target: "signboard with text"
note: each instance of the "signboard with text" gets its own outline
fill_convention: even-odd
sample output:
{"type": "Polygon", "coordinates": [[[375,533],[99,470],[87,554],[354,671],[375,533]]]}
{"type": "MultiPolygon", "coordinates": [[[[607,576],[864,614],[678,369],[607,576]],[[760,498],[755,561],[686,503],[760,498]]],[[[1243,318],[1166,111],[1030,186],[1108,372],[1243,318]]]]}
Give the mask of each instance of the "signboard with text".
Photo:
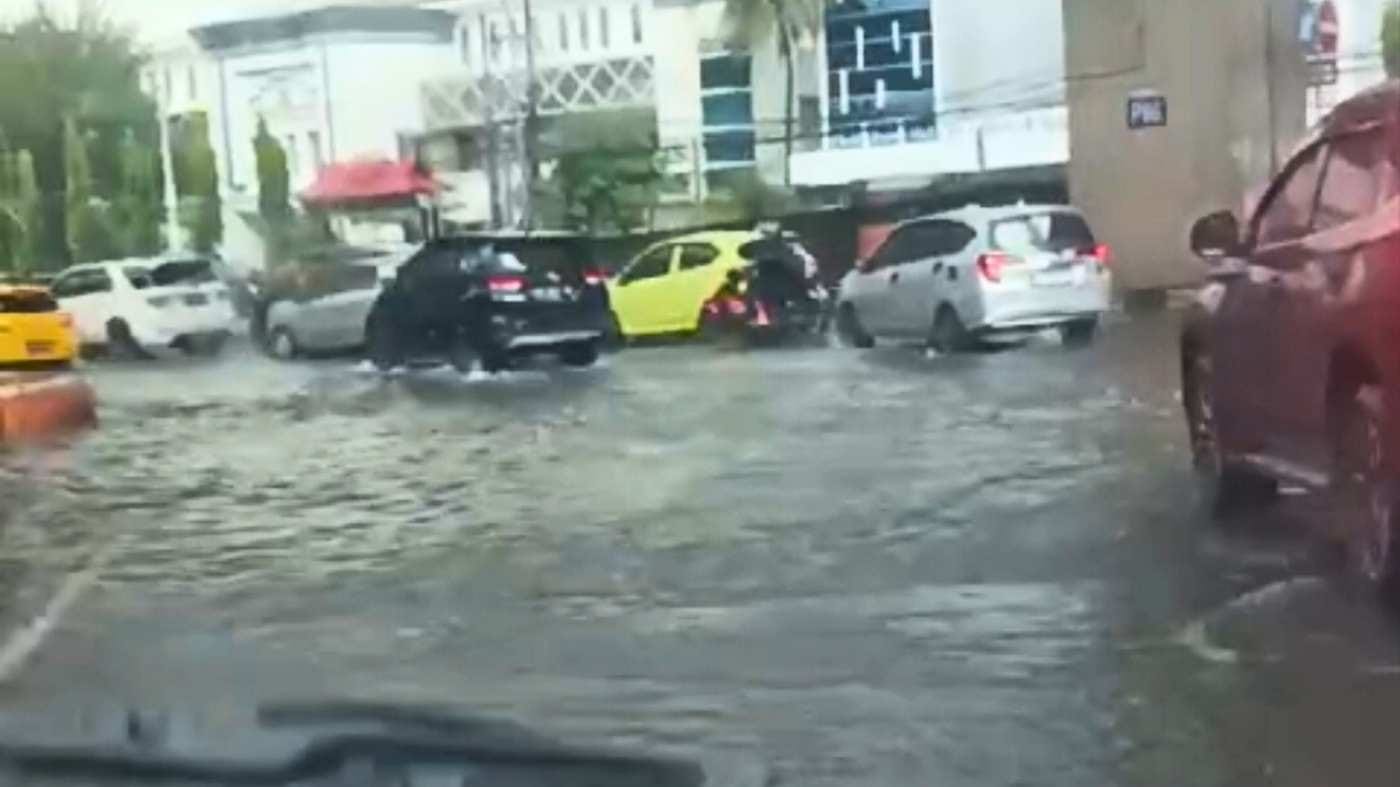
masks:
{"type": "Polygon", "coordinates": [[[1129,129],[1134,130],[1166,126],[1168,117],[1166,97],[1159,93],[1151,92],[1140,92],[1129,95],[1127,106],[1127,124],[1129,129]]]}

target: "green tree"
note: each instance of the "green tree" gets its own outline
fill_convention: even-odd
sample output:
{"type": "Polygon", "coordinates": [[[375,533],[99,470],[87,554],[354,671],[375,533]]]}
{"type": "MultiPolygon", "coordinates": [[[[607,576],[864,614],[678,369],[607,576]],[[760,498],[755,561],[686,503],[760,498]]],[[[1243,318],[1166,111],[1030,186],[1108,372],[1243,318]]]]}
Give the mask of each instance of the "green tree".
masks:
{"type": "Polygon", "coordinates": [[[1387,74],[1393,78],[1400,78],[1400,1],[1392,0],[1385,8],[1383,14],[1381,38],[1382,56],[1387,74]]]}
{"type": "Polygon", "coordinates": [[[112,200],[111,213],[112,222],[118,235],[118,244],[125,256],[150,256],[160,251],[162,244],[160,227],[163,209],[159,155],[153,148],[138,141],[133,134],[128,134],[119,152],[121,179],[120,190],[112,200]]]}
{"type": "Polygon", "coordinates": [[[724,11],[725,37],[734,48],[753,50],[776,36],[778,53],[784,64],[785,93],[784,102],[784,185],[790,185],[796,103],[795,92],[795,60],[798,41],[806,34],[818,32],[823,24],[824,0],[726,0],[724,11]]]}
{"type": "Polygon", "coordinates": [[[118,256],[119,250],[102,206],[93,193],[92,173],[85,139],[74,119],[70,116],[63,123],[65,188],[64,193],[66,240],[70,259],[76,262],[93,261],[118,256]]]}
{"type": "Polygon", "coordinates": [[[178,123],[172,124],[172,136],[174,152],[174,177],[179,203],[180,220],[187,233],[191,248],[200,252],[210,252],[223,240],[222,208],[218,187],[218,171],[214,151],[210,145],[207,117],[200,113],[191,113],[178,119],[178,123]]]}
{"type": "Polygon", "coordinates": [[[157,137],[156,116],[150,101],[141,93],[139,79],[142,58],[127,34],[110,24],[97,10],[96,4],[80,3],[78,13],[67,20],[54,15],[40,1],[26,17],[0,23],[0,120],[16,150],[29,150],[39,199],[36,203],[42,220],[33,224],[33,256],[44,266],[59,266],[69,260],[64,137],[64,118],[73,118],[85,135],[90,156],[90,196],[110,200],[121,184],[118,150],[129,128],[143,144],[154,145],[157,137]]]}
{"type": "Polygon", "coordinates": [[[19,203],[18,186],[15,169],[17,161],[16,156],[11,150],[5,132],[0,128],[0,265],[6,270],[13,271],[21,267],[20,259],[28,231],[24,214],[19,203]]]}
{"type": "Polygon", "coordinates": [[[626,231],[642,225],[656,202],[665,177],[666,158],[656,140],[654,116],[647,112],[609,111],[561,117],[549,134],[542,136],[540,149],[554,165],[549,177],[536,190],[537,208],[547,208],[552,202],[557,215],[552,223],[590,232],[610,230],[626,231]]]}
{"type": "Polygon", "coordinates": [[[259,182],[259,213],[264,223],[266,235],[265,241],[269,259],[278,262],[287,257],[296,243],[294,221],[290,199],[290,178],[285,151],[282,146],[268,131],[264,120],[260,117],[255,135],[252,141],[259,182]]]}
{"type": "Polygon", "coordinates": [[[15,188],[15,201],[26,231],[26,236],[15,261],[16,271],[27,272],[37,268],[41,255],[44,216],[42,208],[42,197],[37,182],[33,157],[28,150],[21,150],[14,154],[13,169],[15,188]]]}

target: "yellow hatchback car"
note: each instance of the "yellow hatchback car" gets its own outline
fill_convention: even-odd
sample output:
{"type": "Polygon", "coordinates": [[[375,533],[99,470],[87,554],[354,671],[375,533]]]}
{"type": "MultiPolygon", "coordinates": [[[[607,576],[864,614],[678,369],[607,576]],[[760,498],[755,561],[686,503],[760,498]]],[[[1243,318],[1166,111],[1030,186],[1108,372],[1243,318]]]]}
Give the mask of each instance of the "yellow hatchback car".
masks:
{"type": "Polygon", "coordinates": [[[0,286],[0,366],[23,365],[65,365],[71,363],[78,353],[79,347],[71,316],[59,310],[59,306],[46,288],[31,286],[0,286]]]}
{"type": "Polygon", "coordinates": [[[669,239],[646,249],[624,268],[620,274],[608,283],[609,294],[619,333],[627,337],[695,331],[699,329],[704,304],[717,293],[731,270],[743,268],[751,262],[741,254],[741,247],[763,237],[755,231],[707,231],[669,239]]]}

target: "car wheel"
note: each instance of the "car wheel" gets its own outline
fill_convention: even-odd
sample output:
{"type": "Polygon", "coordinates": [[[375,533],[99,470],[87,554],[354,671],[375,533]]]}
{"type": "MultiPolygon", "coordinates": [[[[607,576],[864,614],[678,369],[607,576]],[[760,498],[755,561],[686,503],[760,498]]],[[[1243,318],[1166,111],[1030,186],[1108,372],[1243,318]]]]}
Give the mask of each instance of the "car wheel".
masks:
{"type": "Polygon", "coordinates": [[[211,358],[219,356],[222,352],[230,337],[229,333],[218,333],[205,338],[203,344],[203,351],[206,356],[211,358]]]}
{"type": "Polygon", "coordinates": [[[290,360],[295,358],[300,352],[298,344],[290,328],[279,326],[272,331],[268,338],[268,347],[271,354],[275,357],[282,360],[290,360]]]}
{"type": "Polygon", "coordinates": [[[567,366],[576,367],[587,367],[592,365],[597,361],[599,354],[597,343],[593,341],[585,341],[568,344],[564,346],[559,355],[560,361],[567,366]]]}
{"type": "Polygon", "coordinates": [[[839,308],[836,322],[837,332],[842,342],[849,346],[864,349],[874,347],[875,339],[865,330],[853,305],[849,303],[843,303],[839,308]]]}
{"type": "Polygon", "coordinates": [[[604,339],[605,346],[611,350],[615,350],[620,349],[626,346],[628,342],[628,338],[616,313],[609,311],[609,324],[604,339]]]}
{"type": "Polygon", "coordinates": [[[128,358],[145,360],[153,358],[136,340],[127,322],[120,318],[113,318],[107,322],[106,330],[108,345],[113,354],[128,358]]]}
{"type": "Polygon", "coordinates": [[[403,365],[404,355],[401,339],[396,326],[392,320],[386,317],[378,316],[371,318],[366,334],[367,356],[371,363],[381,371],[388,371],[403,365]]]}
{"type": "Polygon", "coordinates": [[[969,345],[969,336],[961,319],[954,308],[944,303],[937,311],[931,330],[928,342],[929,348],[941,354],[951,354],[966,350],[969,345]]]}
{"type": "Polygon", "coordinates": [[[1183,398],[1194,468],[1203,497],[1217,516],[1224,518],[1250,507],[1266,503],[1277,497],[1278,483],[1235,464],[1224,451],[1220,441],[1214,400],[1213,363],[1209,354],[1194,350],[1184,359],[1183,398]]]}
{"type": "Polygon", "coordinates": [[[1391,471],[1384,438],[1385,413],[1380,388],[1364,385],[1350,400],[1340,403],[1335,415],[1334,476],[1333,489],[1339,499],[1337,509],[1343,512],[1347,549],[1353,571],[1365,586],[1390,604],[1400,603],[1400,558],[1395,536],[1397,485],[1391,471]]]}
{"type": "Polygon", "coordinates": [[[1092,344],[1098,329],[1098,318],[1091,318],[1071,322],[1061,325],[1059,329],[1063,346],[1069,348],[1082,348],[1092,344]]]}
{"type": "Polygon", "coordinates": [[[448,351],[448,361],[459,373],[468,374],[481,365],[481,355],[471,343],[463,337],[458,337],[452,344],[448,351]]]}

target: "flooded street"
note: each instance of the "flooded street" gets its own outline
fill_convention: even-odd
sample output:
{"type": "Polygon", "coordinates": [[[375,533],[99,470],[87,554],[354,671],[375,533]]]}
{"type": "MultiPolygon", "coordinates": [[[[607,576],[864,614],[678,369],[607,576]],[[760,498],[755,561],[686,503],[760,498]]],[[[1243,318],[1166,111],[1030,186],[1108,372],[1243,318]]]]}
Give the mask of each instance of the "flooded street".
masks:
{"type": "Polygon", "coordinates": [[[1214,527],[1196,498],[1177,401],[1174,314],[1116,322],[1092,349],[1072,353],[1047,340],[1010,352],[932,359],[908,348],[732,352],[690,345],[631,349],[586,372],[547,367],[490,379],[430,371],[384,380],[345,360],[282,364],[237,349],[218,362],[95,365],[89,372],[101,402],[102,428],[67,451],[9,456],[0,483],[0,620],[7,633],[42,630],[42,640],[0,687],[0,707],[205,707],[283,697],[347,696],[458,703],[581,741],[602,741],[723,761],[762,785],[1081,785],[1392,784],[1400,753],[1388,739],[1400,715],[1400,626],[1348,591],[1329,553],[1304,531],[1323,503],[1294,496],[1229,532],[1214,527]],[[75,587],[55,616],[52,598],[75,587]]]}

